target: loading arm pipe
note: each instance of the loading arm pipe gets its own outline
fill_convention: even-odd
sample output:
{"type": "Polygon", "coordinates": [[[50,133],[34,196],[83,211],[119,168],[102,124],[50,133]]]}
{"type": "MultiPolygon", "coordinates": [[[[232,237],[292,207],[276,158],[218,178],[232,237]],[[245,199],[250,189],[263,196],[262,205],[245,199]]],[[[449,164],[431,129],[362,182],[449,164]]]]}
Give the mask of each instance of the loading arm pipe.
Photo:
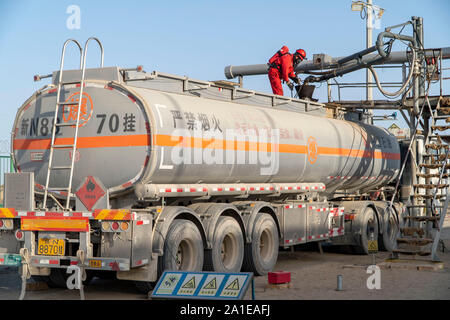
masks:
{"type": "MultiPolygon", "coordinates": [[[[256,64],[253,65],[229,66],[225,67],[225,75],[227,79],[232,79],[241,76],[260,75],[264,75],[268,73],[268,64],[256,64]]],[[[345,57],[340,57],[332,58],[330,63],[326,64],[316,65],[312,60],[300,62],[294,71],[298,73],[303,73],[314,70],[320,70],[340,67],[338,62],[351,56],[347,56],[345,57]]],[[[378,62],[372,63],[372,65],[387,64],[402,64],[410,60],[406,51],[397,51],[395,52],[391,52],[388,57],[378,62]]],[[[361,58],[360,63],[363,64],[368,64],[376,58],[382,58],[378,52],[376,53],[368,54],[361,58]]],[[[442,52],[442,59],[450,59],[450,47],[441,48],[442,52]]],[[[358,62],[353,61],[340,66],[345,68],[358,65],[358,62]]],[[[426,51],[426,57],[429,58],[433,57],[433,53],[428,49],[426,51]]],[[[385,32],[381,33],[385,33],[384,37],[387,37],[385,32]]],[[[367,51],[364,50],[360,52],[367,51]]]]}

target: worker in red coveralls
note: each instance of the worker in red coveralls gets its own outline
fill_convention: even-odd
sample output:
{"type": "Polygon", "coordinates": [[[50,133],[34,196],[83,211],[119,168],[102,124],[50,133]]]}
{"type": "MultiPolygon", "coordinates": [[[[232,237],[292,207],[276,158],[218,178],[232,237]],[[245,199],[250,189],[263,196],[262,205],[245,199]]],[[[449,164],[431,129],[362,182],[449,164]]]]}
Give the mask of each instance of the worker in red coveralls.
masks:
{"type": "Polygon", "coordinates": [[[285,82],[292,91],[294,87],[290,79],[297,84],[300,82],[294,71],[295,68],[298,63],[306,59],[306,52],[302,49],[298,49],[294,54],[290,54],[287,46],[283,46],[276,54],[272,56],[268,63],[269,67],[269,71],[268,74],[272,89],[273,94],[280,95],[284,95],[281,80],[285,82]]]}

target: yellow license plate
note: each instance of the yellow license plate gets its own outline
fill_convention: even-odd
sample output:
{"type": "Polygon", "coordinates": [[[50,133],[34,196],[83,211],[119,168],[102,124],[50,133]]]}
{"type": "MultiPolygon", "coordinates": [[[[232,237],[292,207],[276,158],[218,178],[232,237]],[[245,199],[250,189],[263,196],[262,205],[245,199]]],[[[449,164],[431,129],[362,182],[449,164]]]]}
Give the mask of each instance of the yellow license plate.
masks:
{"type": "Polygon", "coordinates": [[[92,268],[101,268],[102,266],[101,260],[90,260],[89,262],[89,266],[92,268]]]}
{"type": "Polygon", "coordinates": [[[65,240],[61,239],[39,239],[38,244],[38,255],[60,256],[64,256],[65,252],[65,240]]]}

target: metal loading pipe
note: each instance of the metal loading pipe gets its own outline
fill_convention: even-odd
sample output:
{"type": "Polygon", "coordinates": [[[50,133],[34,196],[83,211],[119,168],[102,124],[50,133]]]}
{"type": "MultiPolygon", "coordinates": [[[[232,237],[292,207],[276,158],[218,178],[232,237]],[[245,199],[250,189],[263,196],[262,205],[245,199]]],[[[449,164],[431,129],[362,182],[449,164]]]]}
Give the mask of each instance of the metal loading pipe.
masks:
{"type": "MultiPolygon", "coordinates": [[[[268,74],[268,64],[255,64],[253,65],[245,65],[235,66],[231,65],[224,68],[224,73],[227,79],[232,79],[241,76],[263,75],[268,74]]],[[[304,61],[298,64],[294,71],[298,73],[303,73],[314,70],[332,69],[339,66],[339,62],[349,57],[336,57],[331,59],[331,63],[317,65],[312,61],[304,61]]],[[[397,51],[395,52],[391,52],[389,56],[382,61],[374,63],[371,65],[390,64],[401,64],[410,60],[406,51],[397,51]]],[[[360,63],[367,64],[377,58],[382,58],[378,53],[371,53],[361,58],[360,63]]],[[[450,47],[441,48],[442,52],[442,59],[450,59],[450,47]]],[[[425,54],[426,58],[432,58],[434,53],[430,51],[426,51],[425,54]]],[[[357,65],[357,62],[345,63],[345,67],[349,67],[357,65]]]]}

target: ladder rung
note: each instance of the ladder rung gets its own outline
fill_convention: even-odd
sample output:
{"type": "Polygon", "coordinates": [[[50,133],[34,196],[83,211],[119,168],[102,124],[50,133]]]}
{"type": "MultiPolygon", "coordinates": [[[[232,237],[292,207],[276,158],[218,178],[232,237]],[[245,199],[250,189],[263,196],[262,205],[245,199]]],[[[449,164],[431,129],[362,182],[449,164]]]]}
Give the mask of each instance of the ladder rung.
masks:
{"type": "Polygon", "coordinates": [[[414,184],[413,186],[417,188],[424,189],[441,189],[446,188],[450,185],[448,184],[441,184],[437,185],[433,184],[414,184]]]}
{"type": "Polygon", "coordinates": [[[403,235],[409,236],[413,236],[415,233],[420,236],[424,235],[426,231],[421,228],[413,227],[404,227],[400,229],[403,235]]]}
{"type": "MultiPolygon", "coordinates": [[[[444,166],[443,164],[437,163],[435,164],[419,164],[419,167],[422,168],[436,169],[443,168],[444,166]]],[[[446,164],[445,167],[445,169],[450,169],[450,164],[446,164]]]]}
{"type": "Polygon", "coordinates": [[[439,116],[434,116],[434,119],[438,120],[441,119],[449,119],[450,117],[450,115],[437,115],[439,116]]]}
{"type": "Polygon", "coordinates": [[[445,158],[445,154],[441,153],[425,153],[421,156],[426,157],[437,157],[442,158],[443,161],[445,158]]]}
{"type": "Polygon", "coordinates": [[[444,126],[432,126],[433,131],[434,130],[443,131],[450,129],[450,125],[446,125],[444,126]]]}
{"type": "Polygon", "coordinates": [[[417,245],[421,246],[429,244],[433,242],[433,240],[432,239],[422,238],[398,238],[395,240],[399,243],[407,243],[411,245],[417,245]]]}
{"type": "Polygon", "coordinates": [[[395,249],[391,251],[394,253],[404,254],[415,255],[426,256],[431,254],[431,252],[429,251],[419,250],[415,250],[399,249],[395,249]]]}
{"type": "Polygon", "coordinates": [[[75,146],[73,145],[53,145],[52,148],[61,149],[73,148],[75,146]]]}
{"type": "Polygon", "coordinates": [[[56,167],[51,167],[50,170],[70,170],[73,168],[69,166],[54,166],[56,167]]]}
{"type": "Polygon", "coordinates": [[[449,145],[445,144],[426,144],[425,147],[428,148],[436,150],[443,149],[448,149],[449,145]]]}
{"type": "MultiPolygon", "coordinates": [[[[417,194],[414,194],[413,197],[416,198],[431,199],[435,196],[431,195],[417,194]]],[[[446,195],[438,194],[440,195],[436,195],[436,199],[441,199],[446,197],[446,195]]]]}
{"type": "Polygon", "coordinates": [[[67,82],[60,82],[61,85],[68,85],[77,84],[81,84],[81,81],[69,81],[67,82]]]}
{"type": "Polygon", "coordinates": [[[57,123],[56,126],[59,127],[63,127],[76,126],[76,123],[57,123]]]}
{"type": "MultiPolygon", "coordinates": [[[[440,173],[430,174],[416,173],[417,177],[426,178],[440,177],[440,173]]],[[[448,178],[449,176],[449,174],[444,173],[442,176],[442,178],[448,178]]]]}
{"type": "Polygon", "coordinates": [[[437,111],[442,113],[449,114],[450,112],[450,107],[441,107],[437,109],[437,111]]]}
{"type": "Polygon", "coordinates": [[[450,136],[450,135],[433,134],[428,136],[431,138],[446,139],[448,139],[450,136]]]}
{"type": "Polygon", "coordinates": [[[56,103],[61,106],[70,105],[77,105],[80,103],[76,102],[58,102],[60,103],[56,103]]]}
{"type": "Polygon", "coordinates": [[[47,191],[69,191],[70,189],[66,187],[67,188],[61,188],[63,187],[59,188],[49,188],[51,187],[47,188],[47,191]]]}

